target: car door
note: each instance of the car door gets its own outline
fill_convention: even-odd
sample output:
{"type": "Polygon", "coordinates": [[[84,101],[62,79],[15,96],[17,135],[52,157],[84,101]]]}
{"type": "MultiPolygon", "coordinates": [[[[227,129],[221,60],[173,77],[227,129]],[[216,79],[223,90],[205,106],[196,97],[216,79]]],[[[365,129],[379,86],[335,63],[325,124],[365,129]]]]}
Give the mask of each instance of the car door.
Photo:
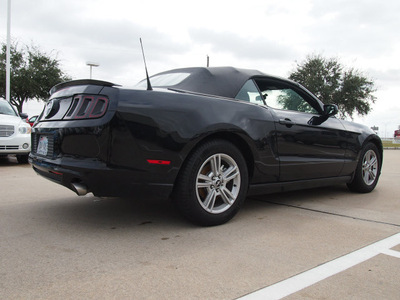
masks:
{"type": "Polygon", "coordinates": [[[255,81],[258,86],[266,104],[270,110],[274,118],[275,126],[276,130],[275,134],[277,147],[276,151],[279,158],[279,181],[290,181],[331,177],[339,175],[344,165],[345,147],[345,142],[342,137],[344,128],[341,122],[334,117],[323,117],[323,108],[322,104],[305,90],[293,83],[272,79],[256,79],[255,81]]]}

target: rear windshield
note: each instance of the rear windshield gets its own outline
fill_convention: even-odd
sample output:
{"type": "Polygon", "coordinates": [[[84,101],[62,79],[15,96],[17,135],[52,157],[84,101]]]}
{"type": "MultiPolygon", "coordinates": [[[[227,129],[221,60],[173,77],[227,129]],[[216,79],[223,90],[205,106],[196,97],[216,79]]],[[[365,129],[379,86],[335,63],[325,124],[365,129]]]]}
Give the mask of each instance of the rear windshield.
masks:
{"type": "MultiPolygon", "coordinates": [[[[168,73],[166,74],[162,74],[150,77],[150,82],[153,87],[170,87],[176,85],[180,83],[190,75],[190,73],[168,73]]],[[[147,83],[146,79],[145,79],[141,81],[134,87],[141,88],[146,88],[147,84],[147,83]]]]}

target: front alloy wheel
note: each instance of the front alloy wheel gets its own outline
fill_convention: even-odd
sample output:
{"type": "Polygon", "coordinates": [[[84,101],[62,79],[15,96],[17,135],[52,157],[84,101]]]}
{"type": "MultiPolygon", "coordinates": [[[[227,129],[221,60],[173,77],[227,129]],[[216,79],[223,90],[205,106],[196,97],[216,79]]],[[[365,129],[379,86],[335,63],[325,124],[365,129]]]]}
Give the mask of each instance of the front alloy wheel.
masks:
{"type": "Polygon", "coordinates": [[[382,159],[379,151],[376,145],[372,143],[368,143],[362,148],[360,155],[360,159],[354,174],[353,180],[349,183],[347,185],[350,190],[356,192],[366,193],[370,192],[374,189],[377,184],[380,174],[382,159]]]}
{"type": "Polygon", "coordinates": [[[378,171],[378,159],[377,155],[374,151],[370,150],[368,150],[365,154],[363,158],[362,167],[362,177],[363,179],[365,184],[369,186],[373,184],[374,184],[375,181],[377,177],[378,171]]]}

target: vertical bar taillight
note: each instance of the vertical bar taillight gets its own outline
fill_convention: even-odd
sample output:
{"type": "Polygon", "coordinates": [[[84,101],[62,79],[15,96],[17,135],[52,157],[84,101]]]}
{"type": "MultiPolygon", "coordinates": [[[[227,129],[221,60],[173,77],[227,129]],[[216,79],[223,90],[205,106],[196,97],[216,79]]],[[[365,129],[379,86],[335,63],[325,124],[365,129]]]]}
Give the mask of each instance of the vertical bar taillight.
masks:
{"type": "Polygon", "coordinates": [[[64,117],[64,119],[82,119],[99,118],[103,116],[107,110],[108,104],[109,101],[107,97],[103,96],[83,95],[75,95],[72,100],[70,107],[64,117]]]}

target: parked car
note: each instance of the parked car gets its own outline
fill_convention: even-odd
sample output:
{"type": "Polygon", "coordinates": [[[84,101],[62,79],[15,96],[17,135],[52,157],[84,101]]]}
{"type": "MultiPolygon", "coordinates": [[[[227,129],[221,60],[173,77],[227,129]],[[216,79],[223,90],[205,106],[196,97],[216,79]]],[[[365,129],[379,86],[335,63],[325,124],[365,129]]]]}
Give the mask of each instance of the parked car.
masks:
{"type": "Polygon", "coordinates": [[[0,156],[4,156],[12,154],[15,154],[19,163],[28,163],[28,156],[31,149],[31,128],[29,124],[25,122],[22,118],[27,118],[27,115],[23,114],[18,114],[14,109],[9,102],[3,99],[0,99],[0,156]]]}
{"type": "Polygon", "coordinates": [[[38,117],[38,115],[37,115],[30,117],[27,121],[32,128],[34,124],[38,117]]]}
{"type": "Polygon", "coordinates": [[[37,173],[82,195],[91,192],[97,196],[171,197],[181,213],[191,221],[203,225],[217,225],[227,222],[237,213],[247,195],[262,194],[345,183],[352,191],[369,192],[375,188],[381,171],[383,153],[381,140],[370,128],[336,118],[337,105],[324,104],[298,83],[252,70],[220,67],[215,68],[185,68],[163,72],[141,82],[133,89],[127,89],[108,82],[89,80],[66,82],[53,87],[49,101],[33,129],[30,161],[37,173]]]}

